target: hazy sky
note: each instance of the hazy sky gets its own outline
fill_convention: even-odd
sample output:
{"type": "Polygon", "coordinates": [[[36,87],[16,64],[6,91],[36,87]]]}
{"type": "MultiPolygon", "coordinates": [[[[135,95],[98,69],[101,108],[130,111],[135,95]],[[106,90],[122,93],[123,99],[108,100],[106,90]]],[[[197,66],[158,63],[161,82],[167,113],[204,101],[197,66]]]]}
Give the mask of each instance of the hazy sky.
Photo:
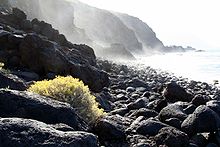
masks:
{"type": "Polygon", "coordinates": [[[81,1],[100,8],[126,13],[138,17],[148,24],[156,33],[159,39],[163,41],[165,45],[181,45],[185,46],[189,45],[197,48],[198,49],[207,49],[214,48],[212,49],[220,48],[220,0],[79,0],[81,1]]]}

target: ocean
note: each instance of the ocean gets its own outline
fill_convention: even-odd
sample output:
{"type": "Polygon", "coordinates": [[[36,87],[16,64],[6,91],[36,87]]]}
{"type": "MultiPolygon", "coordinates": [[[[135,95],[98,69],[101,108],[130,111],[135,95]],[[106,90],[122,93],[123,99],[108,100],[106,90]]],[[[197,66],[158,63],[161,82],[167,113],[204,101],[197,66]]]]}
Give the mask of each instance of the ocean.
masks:
{"type": "Polygon", "coordinates": [[[138,58],[137,62],[141,63],[147,66],[151,66],[153,68],[158,69],[172,73],[176,76],[179,77],[187,78],[190,80],[205,82],[212,84],[213,84],[216,79],[220,82],[220,50],[216,50],[214,51],[197,52],[175,53],[169,53],[161,55],[156,55],[138,58]]]}

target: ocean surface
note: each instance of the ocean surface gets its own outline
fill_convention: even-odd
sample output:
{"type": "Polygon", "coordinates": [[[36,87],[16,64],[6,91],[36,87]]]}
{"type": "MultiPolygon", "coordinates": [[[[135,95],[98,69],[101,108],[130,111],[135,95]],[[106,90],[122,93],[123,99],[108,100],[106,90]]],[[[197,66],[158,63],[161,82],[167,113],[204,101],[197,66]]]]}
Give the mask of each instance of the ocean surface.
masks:
{"type": "Polygon", "coordinates": [[[137,62],[141,63],[147,66],[151,66],[153,68],[158,69],[172,73],[176,76],[179,77],[187,78],[190,80],[194,80],[198,81],[205,82],[212,84],[214,83],[214,80],[218,80],[220,83],[220,49],[213,51],[197,52],[175,53],[171,53],[160,55],[156,55],[145,57],[140,57],[137,62]]]}

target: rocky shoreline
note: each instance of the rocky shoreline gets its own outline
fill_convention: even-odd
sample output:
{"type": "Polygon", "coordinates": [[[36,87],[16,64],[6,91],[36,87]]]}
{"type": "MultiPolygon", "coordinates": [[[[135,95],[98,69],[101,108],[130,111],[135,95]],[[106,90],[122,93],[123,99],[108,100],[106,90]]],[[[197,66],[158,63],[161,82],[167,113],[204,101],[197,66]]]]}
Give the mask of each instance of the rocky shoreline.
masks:
{"type": "Polygon", "coordinates": [[[68,42],[64,36],[45,22],[37,20],[28,21],[24,13],[18,9],[13,9],[13,11],[2,10],[0,14],[0,61],[6,64],[0,72],[0,146],[6,147],[43,146],[95,147],[99,146],[114,147],[213,147],[220,146],[220,91],[217,87],[202,82],[192,81],[182,78],[178,78],[166,72],[160,72],[150,67],[139,69],[139,67],[118,64],[103,60],[96,59],[93,50],[89,47],[85,45],[76,45],[68,42]],[[47,97],[25,91],[32,82],[47,78],[52,79],[56,75],[71,75],[84,81],[90,88],[99,103],[100,107],[104,109],[107,115],[97,120],[95,124],[87,124],[75,111],[69,104],[57,101],[47,97]]]}

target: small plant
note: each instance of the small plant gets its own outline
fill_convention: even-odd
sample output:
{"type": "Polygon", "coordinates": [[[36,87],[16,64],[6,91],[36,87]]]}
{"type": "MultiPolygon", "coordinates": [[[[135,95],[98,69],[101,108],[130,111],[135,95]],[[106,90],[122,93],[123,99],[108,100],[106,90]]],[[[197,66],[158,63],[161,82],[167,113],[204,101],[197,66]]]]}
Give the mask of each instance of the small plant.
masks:
{"type": "Polygon", "coordinates": [[[93,123],[99,118],[105,114],[104,110],[99,108],[98,109],[98,104],[95,99],[96,99],[90,92],[88,86],[85,86],[83,82],[78,79],[77,79],[70,76],[65,77],[59,76],[52,80],[45,80],[37,82],[36,81],[33,85],[32,84],[28,90],[28,91],[37,93],[41,95],[47,96],[51,96],[57,100],[69,103],[71,106],[75,108],[77,113],[87,122],[89,123],[93,123]]]}

